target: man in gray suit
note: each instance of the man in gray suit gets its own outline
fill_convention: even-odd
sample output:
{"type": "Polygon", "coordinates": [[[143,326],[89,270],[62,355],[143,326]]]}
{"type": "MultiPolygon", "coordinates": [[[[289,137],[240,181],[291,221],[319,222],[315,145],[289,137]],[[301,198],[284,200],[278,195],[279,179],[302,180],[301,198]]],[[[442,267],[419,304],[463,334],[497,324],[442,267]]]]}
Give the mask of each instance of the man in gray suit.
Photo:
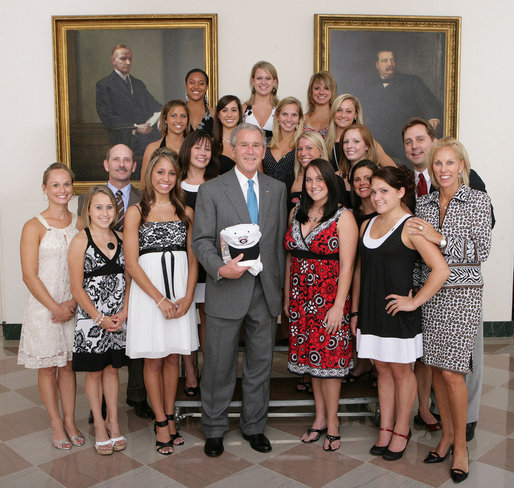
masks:
{"type": "MultiPolygon", "coordinates": [[[[137,164],[134,160],[132,149],[123,144],[117,144],[108,150],[103,164],[105,169],[108,173],[108,180],[107,185],[115,196],[117,204],[118,220],[117,229],[123,231],[124,216],[128,207],[139,202],[141,198],[141,192],[130,184],[130,177],[134,172],[137,164]]],[[[127,390],[127,404],[133,407],[137,416],[144,418],[153,418],[153,413],[147,402],[147,396],[143,376],[143,359],[130,359],[128,366],[129,372],[127,390]]],[[[80,216],[85,196],[85,194],[81,194],[78,200],[78,213],[80,216]]],[[[92,413],[89,418],[92,420],[92,413]]]]}
{"type": "Polygon", "coordinates": [[[220,456],[223,451],[223,437],[229,426],[227,411],[235,388],[240,328],[245,323],[245,345],[242,382],[243,402],[240,423],[243,438],[249,441],[252,448],[260,452],[269,452],[272,446],[263,433],[267,416],[272,359],[276,328],[276,319],[281,310],[285,263],[285,254],[283,240],[286,228],[286,188],[284,184],[256,171],[265,154],[265,138],[261,129],[250,124],[241,124],[231,133],[231,143],[236,166],[230,171],[200,186],[196,206],[192,248],[199,261],[207,271],[205,308],[207,317],[204,364],[202,375],[202,424],[206,440],[204,451],[208,456],[220,456]],[[262,235],[259,245],[263,270],[256,276],[250,273],[248,267],[239,266],[242,254],[225,263],[222,258],[219,232],[230,225],[258,223],[262,235]]]}

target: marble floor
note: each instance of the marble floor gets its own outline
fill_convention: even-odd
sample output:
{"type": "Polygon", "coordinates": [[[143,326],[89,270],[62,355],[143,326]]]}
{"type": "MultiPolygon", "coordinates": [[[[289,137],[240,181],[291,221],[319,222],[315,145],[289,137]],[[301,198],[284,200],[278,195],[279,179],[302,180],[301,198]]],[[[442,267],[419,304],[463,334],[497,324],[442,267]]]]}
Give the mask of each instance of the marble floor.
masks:
{"type": "MultiPolygon", "coordinates": [[[[151,424],[135,416],[123,401],[127,375],[122,370],[119,408],[122,431],[128,439],[127,450],[109,456],[99,456],[95,453],[93,431],[87,422],[89,408],[83,386],[83,375],[78,375],[77,408],[78,427],[87,435],[87,445],[64,452],[51,447],[47,417],[37,389],[37,372],[16,366],[17,342],[0,339],[0,487],[33,488],[140,487],[236,488],[365,487],[395,488],[440,487],[454,486],[449,476],[450,460],[434,465],[423,464],[422,460],[430,449],[437,444],[440,433],[430,433],[417,426],[413,426],[413,437],[403,458],[395,462],[388,462],[370,455],[368,451],[375,440],[377,432],[371,418],[343,417],[341,423],[342,449],[329,453],[322,451],[321,442],[307,445],[300,442],[299,438],[311,420],[304,417],[270,418],[265,432],[272,442],[273,450],[267,454],[256,453],[241,437],[236,419],[231,419],[231,429],[225,438],[225,453],[219,458],[208,458],[203,453],[203,439],[199,418],[187,418],[180,427],[186,444],[177,448],[172,456],[162,457],[153,450],[154,436],[151,424]]],[[[514,338],[485,338],[485,367],[480,419],[474,440],[469,443],[470,461],[470,476],[461,487],[514,487],[514,338]]],[[[281,371],[280,358],[274,368],[276,375],[281,371]]]]}

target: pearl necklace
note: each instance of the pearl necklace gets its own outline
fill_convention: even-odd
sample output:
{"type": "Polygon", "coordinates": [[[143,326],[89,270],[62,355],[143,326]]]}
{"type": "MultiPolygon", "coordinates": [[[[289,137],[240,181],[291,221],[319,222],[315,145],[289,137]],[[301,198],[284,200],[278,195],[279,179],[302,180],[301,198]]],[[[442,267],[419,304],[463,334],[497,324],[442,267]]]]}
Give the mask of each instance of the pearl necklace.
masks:
{"type": "Polygon", "coordinates": [[[152,203],[152,206],[161,207],[162,207],[166,206],[171,205],[171,201],[169,202],[168,202],[164,204],[162,204],[152,203]]]}
{"type": "Polygon", "coordinates": [[[228,139],[224,137],[222,137],[223,140],[229,144],[231,144],[229,139],[228,139]]]}

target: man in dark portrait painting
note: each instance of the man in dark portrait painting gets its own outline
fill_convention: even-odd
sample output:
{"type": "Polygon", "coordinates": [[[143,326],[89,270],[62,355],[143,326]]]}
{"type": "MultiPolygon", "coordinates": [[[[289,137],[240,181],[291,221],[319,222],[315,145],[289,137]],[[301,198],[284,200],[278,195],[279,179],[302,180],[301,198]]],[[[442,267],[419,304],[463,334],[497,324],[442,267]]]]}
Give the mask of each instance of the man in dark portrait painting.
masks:
{"type": "Polygon", "coordinates": [[[429,121],[436,130],[441,123],[443,113],[442,104],[418,76],[398,72],[394,52],[390,50],[379,50],[377,54],[376,61],[377,77],[363,86],[359,97],[362,104],[366,124],[370,129],[374,137],[383,147],[386,153],[398,162],[405,162],[402,140],[398,137],[405,122],[414,117],[421,117],[429,121]]]}
{"type": "Polygon", "coordinates": [[[228,172],[201,185],[196,204],[192,248],[199,261],[207,271],[205,308],[207,319],[204,358],[201,387],[202,391],[202,425],[206,438],[204,449],[206,455],[215,457],[224,453],[223,437],[229,428],[228,410],[236,382],[240,328],[245,323],[245,349],[243,359],[242,386],[243,402],[240,421],[242,435],[257,452],[269,452],[273,448],[263,432],[266,425],[273,351],[276,329],[276,319],[281,310],[282,291],[284,280],[285,256],[283,240],[286,229],[286,188],[283,183],[257,171],[265,154],[266,142],[263,131],[258,126],[242,123],[231,134],[231,143],[235,167],[228,172]],[[231,235],[245,235],[241,228],[251,223],[257,225],[262,237],[251,247],[259,253],[262,266],[257,270],[239,264],[244,255],[235,250],[232,259],[224,262],[220,237],[221,230],[232,228],[231,235]]]}
{"type": "Polygon", "coordinates": [[[118,45],[113,48],[111,59],[114,70],[110,75],[97,82],[96,87],[96,106],[98,115],[108,133],[112,145],[124,144],[132,148],[136,160],[140,160],[148,143],[155,141],[160,137],[156,125],[152,126],[146,123],[155,112],[160,112],[162,105],[151,95],[143,82],[130,74],[133,64],[133,54],[130,48],[124,45],[118,45]]]}
{"type": "MultiPolygon", "coordinates": [[[[127,146],[123,144],[118,144],[108,149],[103,165],[108,175],[107,187],[114,193],[117,206],[117,230],[123,231],[124,216],[128,207],[137,203],[141,200],[141,192],[130,183],[130,177],[134,173],[137,164],[133,157],[133,151],[127,146]]],[[[130,359],[128,365],[127,404],[133,407],[136,415],[142,418],[153,418],[153,413],[147,402],[147,396],[143,376],[143,359],[130,359]]],[[[78,199],[78,216],[82,210],[85,194],[81,194],[78,199]]]]}

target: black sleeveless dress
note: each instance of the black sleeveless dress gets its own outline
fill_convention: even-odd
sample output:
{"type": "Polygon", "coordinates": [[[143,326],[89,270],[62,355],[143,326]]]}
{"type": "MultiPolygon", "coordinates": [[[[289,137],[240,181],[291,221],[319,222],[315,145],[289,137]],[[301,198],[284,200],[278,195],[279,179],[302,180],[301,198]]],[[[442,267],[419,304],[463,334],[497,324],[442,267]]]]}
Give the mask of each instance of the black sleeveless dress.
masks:
{"type": "Polygon", "coordinates": [[[394,316],[387,314],[385,309],[387,302],[385,297],[391,294],[406,296],[413,287],[413,271],[415,262],[419,259],[419,254],[403,244],[401,237],[403,226],[410,215],[404,215],[387,234],[378,239],[371,238],[370,231],[377,217],[373,218],[368,224],[359,244],[359,249],[361,260],[361,284],[357,338],[358,357],[376,359],[384,362],[407,363],[413,362],[422,355],[422,333],[420,309],[410,312],[399,312],[394,316]]]}

